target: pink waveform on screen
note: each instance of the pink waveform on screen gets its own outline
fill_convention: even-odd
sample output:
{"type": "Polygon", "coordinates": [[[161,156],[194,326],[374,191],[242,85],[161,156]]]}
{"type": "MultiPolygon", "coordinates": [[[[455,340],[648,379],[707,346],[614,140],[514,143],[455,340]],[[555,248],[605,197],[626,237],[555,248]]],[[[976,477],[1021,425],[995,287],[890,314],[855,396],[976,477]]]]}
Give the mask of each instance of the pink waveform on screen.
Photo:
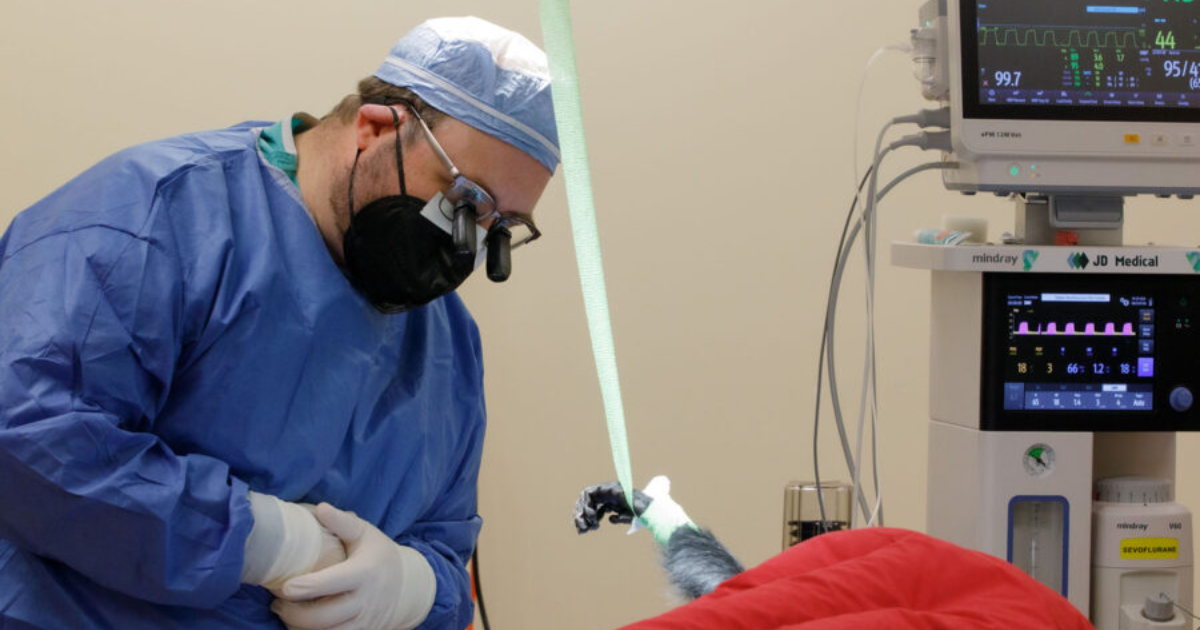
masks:
{"type": "Polygon", "coordinates": [[[1085,323],[1081,333],[1077,324],[1073,322],[1066,323],[1060,331],[1059,324],[1052,322],[1036,325],[1036,328],[1032,328],[1030,322],[1019,322],[1015,334],[1019,336],[1034,335],[1075,335],[1098,336],[1136,336],[1134,324],[1130,323],[1120,324],[1120,332],[1117,331],[1118,324],[1111,322],[1103,324],[1103,332],[1098,332],[1096,323],[1085,323]]]}

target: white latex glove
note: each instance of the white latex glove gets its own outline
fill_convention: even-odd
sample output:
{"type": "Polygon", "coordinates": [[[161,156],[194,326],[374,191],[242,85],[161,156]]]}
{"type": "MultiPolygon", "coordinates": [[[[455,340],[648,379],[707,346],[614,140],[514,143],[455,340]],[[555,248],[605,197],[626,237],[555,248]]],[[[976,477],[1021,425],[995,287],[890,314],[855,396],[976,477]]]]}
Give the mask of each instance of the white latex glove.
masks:
{"type": "Polygon", "coordinates": [[[288,578],[318,570],[343,561],[346,556],[341,540],[320,524],[314,515],[315,506],[287,502],[270,495],[250,492],[249,497],[254,524],[246,542],[241,582],[262,585],[275,590],[288,578]]]}
{"type": "Polygon", "coordinates": [[[315,509],[318,521],[342,540],[347,552],[346,561],[322,570],[290,579],[282,585],[282,593],[271,609],[293,630],[411,630],[423,622],[432,607],[436,593],[436,578],[428,562],[420,552],[397,544],[374,526],[353,514],[323,503],[315,509]]]}
{"type": "MultiPolygon", "coordinates": [[[[316,564],[300,574],[315,572],[342,562],[347,559],[347,552],[342,540],[325,527],[321,525],[321,548],[316,564]]],[[[299,505],[310,513],[316,519],[316,506],[308,503],[300,503],[299,505]]],[[[283,583],[293,575],[274,583],[281,589],[283,583]]]]}

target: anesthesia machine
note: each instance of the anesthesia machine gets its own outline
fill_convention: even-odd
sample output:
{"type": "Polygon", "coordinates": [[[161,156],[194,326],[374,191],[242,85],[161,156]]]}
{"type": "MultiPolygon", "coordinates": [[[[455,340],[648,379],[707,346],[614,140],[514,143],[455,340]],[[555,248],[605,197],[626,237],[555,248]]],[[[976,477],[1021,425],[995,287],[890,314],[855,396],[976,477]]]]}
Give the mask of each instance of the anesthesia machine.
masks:
{"type": "MultiPolygon", "coordinates": [[[[943,108],[901,121],[943,128],[907,144],[940,151],[945,188],[971,195],[984,192],[1011,198],[1015,204],[1015,229],[996,245],[987,243],[986,232],[956,244],[893,244],[893,264],[932,272],[928,533],[1006,559],[1070,600],[1100,629],[1190,628],[1193,593],[1192,513],[1174,502],[1176,433],[1200,428],[1200,234],[1163,234],[1179,246],[1127,246],[1122,241],[1126,197],[1143,195],[1189,199],[1200,190],[1200,0],[932,0],[922,7],[911,49],[924,94],[943,108]]],[[[876,202],[875,178],[884,152],[877,150],[862,221],[869,249],[876,202]]]]}

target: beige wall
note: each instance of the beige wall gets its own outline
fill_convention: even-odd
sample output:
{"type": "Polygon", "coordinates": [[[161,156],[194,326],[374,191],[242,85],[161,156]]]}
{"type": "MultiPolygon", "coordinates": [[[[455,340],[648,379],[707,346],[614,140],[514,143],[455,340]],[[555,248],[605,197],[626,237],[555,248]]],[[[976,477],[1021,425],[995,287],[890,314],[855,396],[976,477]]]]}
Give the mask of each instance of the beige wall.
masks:
{"type": "MultiPolygon", "coordinates": [[[[702,2],[697,1],[575,2],[574,19],[602,240],[636,476],[642,482],[658,472],[673,476],[676,495],[698,521],[714,529],[749,566],[779,551],[782,487],[789,479],[811,477],[811,416],[821,309],[836,238],[850,196],[852,107],[862,65],[876,47],[905,39],[919,3],[890,0],[702,2]]],[[[4,0],[0,9],[0,210],[3,221],[111,151],[139,141],[251,119],[277,119],[297,109],[321,113],[378,65],[392,41],[425,16],[474,13],[540,38],[536,1],[298,1],[4,0]]],[[[671,606],[648,536],[627,538],[615,529],[579,538],[570,527],[570,507],[582,486],[613,478],[583,313],[560,175],[549,188],[537,214],[547,238],[515,257],[516,274],[505,287],[475,277],[463,291],[484,332],[491,422],[481,485],[485,589],[495,630],[608,630],[671,606]]],[[[918,529],[924,526],[927,393],[928,274],[882,266],[878,280],[883,458],[888,524],[918,529]]],[[[882,243],[908,236],[914,228],[936,226],[945,212],[989,217],[994,238],[1011,226],[1009,205],[990,198],[966,199],[943,191],[934,176],[925,175],[896,192],[882,210],[882,243]]],[[[922,107],[906,60],[890,55],[872,73],[863,110],[861,156],[884,118],[922,107]]],[[[1137,200],[1129,212],[1128,240],[1193,244],[1200,217],[1195,204],[1137,200]]],[[[845,383],[857,379],[861,347],[861,272],[851,275],[840,342],[845,383]]],[[[1200,509],[1195,437],[1180,438],[1179,498],[1200,509]]],[[[829,476],[845,475],[831,431],[826,431],[820,446],[829,476]]],[[[891,172],[933,156],[905,154],[886,167],[891,172]]]]}

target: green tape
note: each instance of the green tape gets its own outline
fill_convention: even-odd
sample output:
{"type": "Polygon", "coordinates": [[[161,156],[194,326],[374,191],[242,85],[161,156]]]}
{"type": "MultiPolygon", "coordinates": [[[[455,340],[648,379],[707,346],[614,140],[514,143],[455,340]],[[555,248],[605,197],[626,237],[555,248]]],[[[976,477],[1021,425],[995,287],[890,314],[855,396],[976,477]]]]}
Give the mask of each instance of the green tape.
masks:
{"type": "Polygon", "coordinates": [[[661,547],[666,548],[673,533],[680,528],[685,526],[698,529],[682,507],[668,495],[663,497],[656,497],[640,518],[642,522],[650,531],[661,547]]]}
{"type": "Polygon", "coordinates": [[[544,43],[551,71],[553,100],[577,259],[590,335],[605,412],[615,468],[629,505],[632,506],[633,483],[624,415],[594,207],[576,66],[568,0],[540,0],[544,43]]]}

